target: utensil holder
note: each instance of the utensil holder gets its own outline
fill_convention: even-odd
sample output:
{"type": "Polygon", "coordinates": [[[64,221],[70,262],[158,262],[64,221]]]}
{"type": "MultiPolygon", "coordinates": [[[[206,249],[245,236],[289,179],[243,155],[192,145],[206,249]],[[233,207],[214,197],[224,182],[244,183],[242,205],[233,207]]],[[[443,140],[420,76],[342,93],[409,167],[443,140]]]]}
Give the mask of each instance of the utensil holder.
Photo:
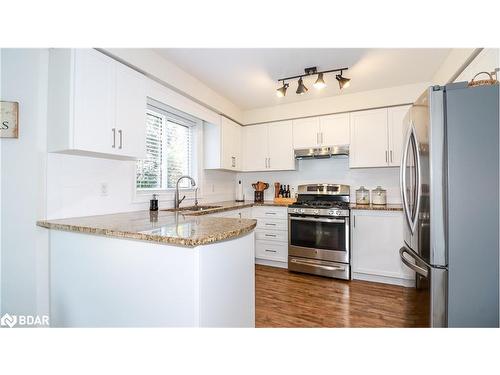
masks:
{"type": "Polygon", "coordinates": [[[264,191],[255,191],[254,194],[254,202],[259,203],[265,202],[264,201],[264,191]]]}

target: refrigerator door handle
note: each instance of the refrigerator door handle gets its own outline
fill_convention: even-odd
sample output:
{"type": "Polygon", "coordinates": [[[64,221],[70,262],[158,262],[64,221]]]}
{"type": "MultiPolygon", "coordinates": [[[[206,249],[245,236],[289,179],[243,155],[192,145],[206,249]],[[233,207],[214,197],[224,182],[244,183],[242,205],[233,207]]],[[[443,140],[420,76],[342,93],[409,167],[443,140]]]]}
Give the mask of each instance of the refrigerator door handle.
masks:
{"type": "Polygon", "coordinates": [[[423,260],[412,250],[404,246],[399,250],[401,261],[411,269],[423,277],[428,278],[429,274],[429,270],[430,266],[423,260]],[[413,263],[404,255],[407,254],[413,259],[415,263],[413,263]]]}
{"type": "Polygon", "coordinates": [[[420,156],[417,143],[415,127],[411,122],[407,135],[404,148],[400,170],[400,185],[402,197],[403,209],[406,219],[408,225],[412,234],[414,233],[416,224],[418,220],[418,213],[420,204],[421,192],[421,188],[420,183],[421,179],[420,172],[420,156]],[[412,138],[413,140],[415,156],[415,165],[416,173],[415,178],[416,198],[414,203],[415,205],[415,214],[413,218],[410,209],[408,201],[406,181],[406,166],[409,148],[412,143],[412,138]]]}
{"type": "Polygon", "coordinates": [[[406,190],[406,167],[407,157],[409,145],[411,134],[411,124],[408,130],[406,138],[404,145],[401,163],[400,168],[400,187],[401,191],[402,203],[404,213],[407,223],[411,230],[412,227],[410,218],[409,207],[407,200],[406,190]]]}

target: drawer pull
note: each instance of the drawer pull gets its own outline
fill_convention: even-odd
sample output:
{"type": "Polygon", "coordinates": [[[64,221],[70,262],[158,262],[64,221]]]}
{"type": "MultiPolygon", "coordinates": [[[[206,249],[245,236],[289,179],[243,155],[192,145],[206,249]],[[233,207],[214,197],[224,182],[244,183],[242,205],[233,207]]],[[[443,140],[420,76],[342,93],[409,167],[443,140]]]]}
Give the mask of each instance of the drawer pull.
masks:
{"type": "Polygon", "coordinates": [[[276,224],[274,223],[265,223],[265,225],[270,226],[276,226],[276,224]]]}
{"type": "Polygon", "coordinates": [[[300,261],[292,258],[291,262],[300,265],[311,266],[330,271],[345,271],[345,267],[337,266],[331,266],[323,265],[316,263],[305,261],[300,261]]]}
{"type": "Polygon", "coordinates": [[[274,253],[278,252],[276,250],[266,249],[265,250],[266,252],[270,252],[274,253]]]}
{"type": "Polygon", "coordinates": [[[276,215],[276,212],[267,212],[264,214],[269,215],[276,215]]]}
{"type": "Polygon", "coordinates": [[[265,234],[266,237],[276,237],[276,235],[272,234],[265,234]]]}

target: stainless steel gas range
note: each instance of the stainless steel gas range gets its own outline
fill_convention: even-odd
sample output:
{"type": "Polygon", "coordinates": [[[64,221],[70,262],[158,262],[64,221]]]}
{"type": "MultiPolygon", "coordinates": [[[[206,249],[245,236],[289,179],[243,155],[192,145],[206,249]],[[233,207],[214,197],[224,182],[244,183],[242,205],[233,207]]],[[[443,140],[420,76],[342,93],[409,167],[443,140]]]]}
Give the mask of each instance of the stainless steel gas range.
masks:
{"type": "Polygon", "coordinates": [[[297,202],[289,206],[288,211],[289,238],[288,249],[288,270],[301,272],[336,278],[350,280],[350,253],[349,214],[350,189],[349,185],[327,184],[310,184],[308,185],[299,185],[297,202]]]}

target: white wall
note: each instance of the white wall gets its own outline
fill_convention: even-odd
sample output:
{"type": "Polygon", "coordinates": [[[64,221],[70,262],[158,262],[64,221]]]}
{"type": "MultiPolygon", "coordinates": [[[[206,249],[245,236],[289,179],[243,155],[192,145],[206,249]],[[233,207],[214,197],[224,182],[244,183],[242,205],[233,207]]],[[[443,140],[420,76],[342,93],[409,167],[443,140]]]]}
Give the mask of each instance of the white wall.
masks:
{"type": "Polygon", "coordinates": [[[335,96],[280,105],[249,110],[243,112],[243,124],[249,124],[320,115],[366,109],[413,103],[424,90],[431,85],[427,82],[407,85],[348,94],[343,94],[335,96]]]}
{"type": "Polygon", "coordinates": [[[48,309],[47,301],[48,261],[48,232],[35,226],[36,220],[45,217],[46,155],[46,110],[48,51],[43,49],[3,49],[2,54],[2,100],[19,101],[19,139],[1,139],[1,196],[2,302],[3,312],[14,314],[27,314],[46,313],[48,309]]]}
{"type": "Polygon", "coordinates": [[[163,57],[151,49],[130,48],[128,49],[106,49],[106,52],[128,63],[141,70],[146,72],[166,85],[185,95],[214,109],[216,112],[224,114],[238,122],[242,121],[242,113],[240,109],[226,98],[221,95],[197,79],[163,57]]]}
{"type": "MultiPolygon", "coordinates": [[[[493,72],[499,65],[500,56],[499,49],[495,48],[489,49],[483,49],[477,56],[459,75],[455,81],[457,82],[464,81],[470,81],[477,73],[485,71],[489,73],[493,72]]],[[[489,78],[485,75],[481,75],[476,79],[480,80],[489,78]]],[[[500,78],[500,73],[497,73],[497,78],[500,78]]]]}
{"type": "Polygon", "coordinates": [[[399,188],[399,168],[375,168],[349,169],[349,165],[348,158],[343,156],[326,159],[299,160],[297,171],[260,172],[253,172],[237,173],[236,180],[242,180],[246,200],[253,200],[254,196],[254,190],[251,186],[252,182],[263,181],[269,183],[270,187],[265,192],[265,200],[272,200],[274,196],[274,183],[278,182],[294,187],[296,192],[298,184],[319,183],[333,183],[346,184],[351,186],[351,201],[355,203],[355,190],[362,185],[371,190],[379,185],[387,190],[387,199],[388,203],[401,203],[399,188]]]}
{"type": "MultiPolygon", "coordinates": [[[[135,161],[123,161],[50,153],[48,157],[47,180],[47,215],[49,219],[114,213],[141,210],[149,209],[149,195],[142,199],[135,196],[135,161]],[[101,196],[101,183],[106,183],[108,192],[106,196],[101,196]]],[[[202,171],[197,175],[197,182],[200,187],[199,198],[200,202],[229,200],[234,199],[234,173],[221,171],[202,171]]],[[[173,207],[173,192],[160,199],[160,208],[168,208],[173,207]]],[[[193,193],[188,191],[186,200],[184,204],[192,203],[193,193]]]]}
{"type": "Polygon", "coordinates": [[[457,49],[452,49],[447,57],[439,68],[435,73],[432,79],[433,84],[438,85],[444,85],[448,83],[453,81],[453,79],[459,72],[465,68],[473,57],[480,50],[476,48],[455,48],[457,49]]]}

